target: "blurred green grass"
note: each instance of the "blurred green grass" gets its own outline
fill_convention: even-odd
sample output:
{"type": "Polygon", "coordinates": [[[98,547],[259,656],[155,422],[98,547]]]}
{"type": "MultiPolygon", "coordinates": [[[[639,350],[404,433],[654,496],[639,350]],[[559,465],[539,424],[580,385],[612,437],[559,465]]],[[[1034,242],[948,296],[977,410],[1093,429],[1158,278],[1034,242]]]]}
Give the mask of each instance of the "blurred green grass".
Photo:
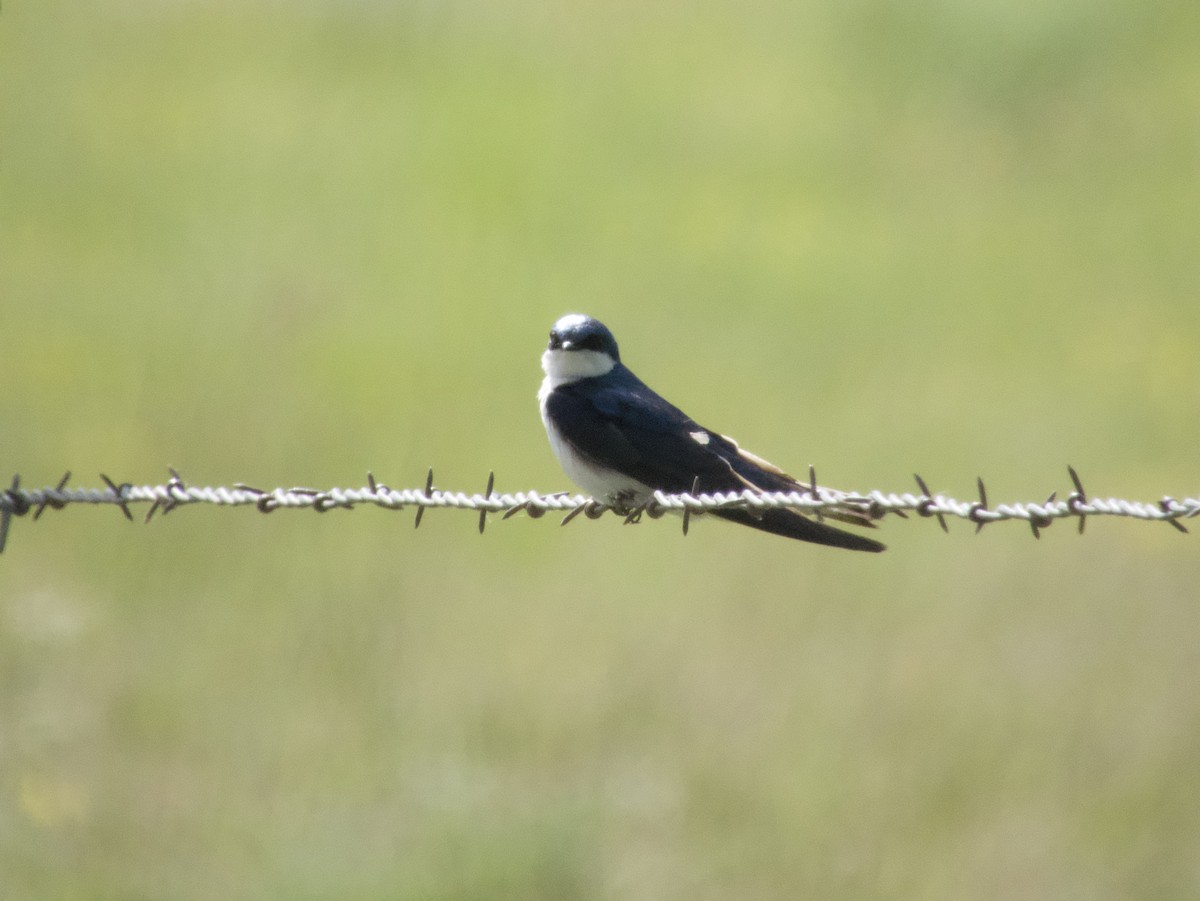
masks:
{"type": "MultiPolygon", "coordinates": [[[[632,367],[697,418],[784,465],[850,488],[905,488],[913,470],[960,496],[983,474],[995,499],[1029,499],[1066,483],[1064,463],[1075,463],[1093,492],[1150,499],[1197,491],[1200,181],[1200,10],[1168,2],[668,5],[125,3],[6,4],[0,16],[0,461],[29,485],[94,474],[156,482],[170,463],[196,482],[352,484],[369,468],[393,485],[417,485],[431,463],[443,487],[480,488],[490,467],[504,490],[566,488],[543,438],[534,403],[543,334],[558,314],[582,309],[611,324],[632,367]]],[[[1165,527],[1095,521],[1081,540],[1060,526],[1035,543],[1016,526],[941,536],[928,522],[888,523],[883,559],[828,553],[701,521],[685,542],[671,526],[507,521],[478,538],[469,517],[432,513],[414,534],[407,516],[182,511],[145,529],[124,526],[110,511],[76,509],[15,525],[0,567],[0,891],[5,898],[202,897],[1194,897],[1200,884],[1197,550],[1165,527]]]]}

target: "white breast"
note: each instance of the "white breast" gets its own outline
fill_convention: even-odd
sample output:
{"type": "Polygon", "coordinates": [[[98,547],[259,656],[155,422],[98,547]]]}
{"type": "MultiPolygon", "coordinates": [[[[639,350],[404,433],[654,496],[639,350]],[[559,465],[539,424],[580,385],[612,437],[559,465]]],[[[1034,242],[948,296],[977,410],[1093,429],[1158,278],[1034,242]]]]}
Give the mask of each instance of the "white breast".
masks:
{"type": "Polygon", "coordinates": [[[547,372],[538,393],[541,415],[551,447],[567,476],[585,492],[602,501],[611,499],[618,495],[645,498],[650,496],[652,489],[642,483],[614,471],[598,467],[577,452],[555,427],[547,414],[547,400],[555,388],[582,378],[605,374],[613,368],[613,361],[606,355],[590,351],[567,352],[549,349],[543,356],[543,368],[547,372]]]}

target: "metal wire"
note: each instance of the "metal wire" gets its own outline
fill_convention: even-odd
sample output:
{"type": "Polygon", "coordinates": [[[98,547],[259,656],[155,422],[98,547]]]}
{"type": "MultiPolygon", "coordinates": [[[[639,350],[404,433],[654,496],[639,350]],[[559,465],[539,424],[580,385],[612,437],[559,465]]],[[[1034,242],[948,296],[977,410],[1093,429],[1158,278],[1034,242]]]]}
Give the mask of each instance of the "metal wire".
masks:
{"type": "Polygon", "coordinates": [[[604,502],[574,493],[494,493],[494,473],[490,473],[482,495],[436,489],[430,468],[423,488],[395,490],[376,480],[370,472],[365,487],[318,489],[300,487],[260,489],[239,482],[231,486],[189,486],[173,468],[166,483],[153,485],[118,484],[101,474],[105,488],[69,488],[69,471],[54,486],[24,489],[15,474],[9,488],[0,491],[0,552],[4,547],[12,519],[32,512],[35,521],[49,508],[58,510],[73,504],[108,504],[117,506],[132,521],[131,504],[150,503],[144,521],[186,505],[253,506],[265,514],[280,509],[310,509],[320,512],[366,504],[393,510],[415,507],[418,527],[426,508],[464,509],[479,512],[478,529],[483,533],[488,513],[501,514],[505,520],[521,511],[536,519],[548,512],[565,512],[564,525],[582,514],[593,520],[610,511],[633,523],[645,516],[656,519],[669,512],[682,512],[685,535],[691,515],[719,509],[785,507],[821,517],[822,512],[852,511],[878,520],[889,514],[936,519],[947,532],[947,516],[975,522],[977,531],[987,524],[1011,520],[1026,521],[1035,537],[1057,519],[1076,518],[1081,534],[1088,516],[1110,516],[1165,522],[1182,532],[1188,532],[1180,520],[1200,516],[1200,498],[1164,497],[1156,502],[1089,498],[1075,469],[1067,467],[1074,489],[1061,501],[1054,492],[1043,502],[1017,502],[990,506],[982,478],[977,481],[978,500],[964,501],[930,491],[924,479],[914,476],[920,493],[846,492],[820,486],[810,466],[808,483],[794,492],[764,493],[752,491],[707,494],[655,492],[652,498],[636,507],[604,502]]]}

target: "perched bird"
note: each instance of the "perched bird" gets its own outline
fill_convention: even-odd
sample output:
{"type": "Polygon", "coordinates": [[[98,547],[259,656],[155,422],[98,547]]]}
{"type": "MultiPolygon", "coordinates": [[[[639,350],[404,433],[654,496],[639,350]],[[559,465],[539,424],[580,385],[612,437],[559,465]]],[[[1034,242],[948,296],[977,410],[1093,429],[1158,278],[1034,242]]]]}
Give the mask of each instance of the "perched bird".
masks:
{"type": "MultiPolygon", "coordinates": [[[[669,493],[742,491],[787,492],[812,490],[773,465],[741,448],[732,439],[704,428],[652,390],[621,363],[617,342],[606,325],[583,314],[567,314],[554,323],[542,361],[545,377],[538,394],[543,422],[552,448],[568,477],[598,500],[632,506],[647,500],[656,489],[669,493]]],[[[886,549],[880,542],[825,525],[789,508],[713,510],[713,515],[781,536],[847,549],[876,552],[886,549]]],[[[824,517],[859,526],[875,527],[870,518],[851,508],[823,512],[824,517]]]]}

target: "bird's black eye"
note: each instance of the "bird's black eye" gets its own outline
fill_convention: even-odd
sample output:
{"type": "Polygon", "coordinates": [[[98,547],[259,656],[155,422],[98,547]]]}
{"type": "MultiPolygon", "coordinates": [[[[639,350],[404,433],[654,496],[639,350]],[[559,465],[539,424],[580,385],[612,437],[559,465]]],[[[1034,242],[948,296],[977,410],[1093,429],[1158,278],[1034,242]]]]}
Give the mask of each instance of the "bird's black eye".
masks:
{"type": "Polygon", "coordinates": [[[562,346],[562,341],[560,336],[556,331],[552,330],[549,334],[549,349],[560,349],[562,346]]]}
{"type": "Polygon", "coordinates": [[[599,334],[590,334],[574,344],[576,348],[589,350],[600,351],[605,350],[605,341],[603,336],[599,334]]]}

